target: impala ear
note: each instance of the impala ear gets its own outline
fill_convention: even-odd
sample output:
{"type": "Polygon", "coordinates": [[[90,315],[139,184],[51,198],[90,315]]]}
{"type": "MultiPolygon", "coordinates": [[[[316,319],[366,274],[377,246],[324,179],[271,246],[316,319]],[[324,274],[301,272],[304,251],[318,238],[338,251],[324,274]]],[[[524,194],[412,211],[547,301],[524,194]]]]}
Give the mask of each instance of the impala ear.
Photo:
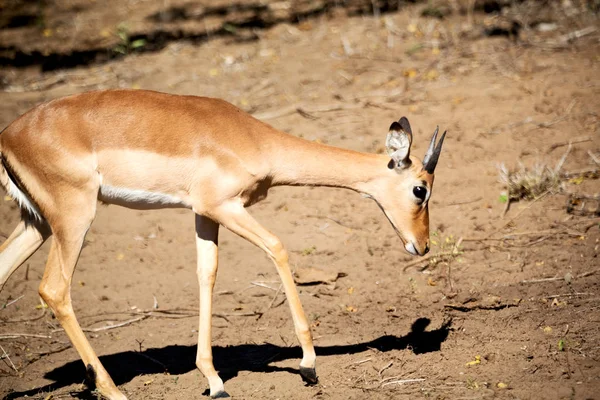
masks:
{"type": "Polygon", "coordinates": [[[386,149],[391,158],[390,165],[396,168],[403,169],[409,167],[411,163],[409,156],[410,154],[410,148],[412,141],[412,132],[408,121],[404,116],[397,122],[393,122],[390,127],[386,140],[386,149]]]}

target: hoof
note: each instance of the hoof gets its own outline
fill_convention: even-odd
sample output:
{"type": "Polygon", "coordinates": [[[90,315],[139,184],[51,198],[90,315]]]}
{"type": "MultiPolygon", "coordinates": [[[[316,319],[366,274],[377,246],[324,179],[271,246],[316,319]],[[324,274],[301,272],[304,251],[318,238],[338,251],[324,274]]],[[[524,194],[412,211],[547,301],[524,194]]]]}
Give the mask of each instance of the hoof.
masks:
{"type": "Polygon", "coordinates": [[[318,383],[318,380],[315,368],[309,368],[300,366],[299,371],[302,377],[303,381],[307,383],[308,384],[314,384],[318,383]]]}
{"type": "Polygon", "coordinates": [[[88,364],[86,367],[86,374],[85,383],[87,387],[91,390],[95,390],[96,388],[96,373],[92,365],[88,364]]]}
{"type": "Polygon", "coordinates": [[[210,396],[212,399],[229,398],[230,398],[230,396],[227,392],[223,391],[220,391],[216,393],[215,394],[210,396]]]}

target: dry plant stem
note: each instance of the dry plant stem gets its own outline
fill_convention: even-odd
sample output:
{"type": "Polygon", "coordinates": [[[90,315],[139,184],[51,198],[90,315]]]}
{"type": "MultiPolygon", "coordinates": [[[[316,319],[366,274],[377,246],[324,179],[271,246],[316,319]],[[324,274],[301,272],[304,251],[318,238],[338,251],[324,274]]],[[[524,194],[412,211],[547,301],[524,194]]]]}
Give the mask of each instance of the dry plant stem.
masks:
{"type": "Polygon", "coordinates": [[[49,335],[36,334],[16,333],[6,333],[8,334],[4,334],[0,335],[0,340],[8,339],[12,339],[24,337],[41,338],[51,339],[52,337],[49,335]]]}
{"type": "MultiPolygon", "coordinates": [[[[81,329],[85,332],[97,332],[114,329],[117,328],[129,325],[133,323],[137,322],[150,317],[150,315],[143,315],[143,316],[129,320],[116,324],[104,325],[106,326],[95,328],[83,328],[81,329]]],[[[64,331],[64,329],[60,328],[59,328],[52,331],[50,332],[53,333],[64,331]]]]}
{"type": "Polygon", "coordinates": [[[15,303],[24,297],[26,295],[21,295],[21,296],[7,303],[5,303],[7,304],[3,307],[6,308],[11,305],[15,303]]]}
{"type": "Polygon", "coordinates": [[[576,100],[572,100],[568,106],[564,114],[561,116],[549,122],[543,122],[539,123],[532,121],[538,128],[548,128],[566,119],[567,117],[571,112],[576,103],[576,100]]]}
{"type": "Polygon", "coordinates": [[[583,169],[564,173],[563,176],[565,178],[570,178],[588,174],[598,174],[600,171],[600,169],[596,168],[585,168],[587,169],[583,169]]]}
{"type": "Polygon", "coordinates": [[[68,349],[72,347],[72,345],[70,344],[68,344],[54,350],[45,351],[41,352],[33,352],[31,353],[40,356],[44,356],[58,353],[68,349]]]}
{"type": "Polygon", "coordinates": [[[551,192],[551,190],[547,190],[547,191],[543,193],[539,196],[531,201],[526,207],[519,212],[513,217],[505,223],[499,228],[491,233],[485,238],[487,239],[492,238],[490,237],[497,233],[501,230],[505,228],[509,225],[516,219],[521,216],[524,212],[531,208],[535,203],[543,198],[551,192]]]}
{"type": "Polygon", "coordinates": [[[447,276],[448,282],[450,289],[450,293],[455,293],[452,280],[451,273],[451,263],[448,263],[447,268],[447,276]]]}
{"type": "Polygon", "coordinates": [[[272,299],[267,308],[267,310],[272,308],[273,305],[283,286],[281,283],[277,290],[275,294],[272,299]]]}
{"type": "Polygon", "coordinates": [[[575,144],[592,141],[591,137],[587,136],[589,137],[576,138],[568,141],[560,142],[554,144],[550,146],[547,152],[548,153],[552,152],[554,150],[559,147],[566,146],[570,144],[575,144]]]}
{"type": "Polygon", "coordinates": [[[450,251],[427,255],[409,263],[404,266],[403,271],[405,271],[410,268],[414,266],[419,265],[424,262],[437,257],[442,257],[457,256],[459,253],[458,249],[463,242],[463,238],[461,236],[454,245],[452,250],[450,251]]]}
{"type": "Polygon", "coordinates": [[[393,363],[391,360],[389,363],[378,371],[378,374],[381,378],[382,373],[393,365],[393,363]]]}
{"type": "Polygon", "coordinates": [[[372,358],[369,358],[361,360],[353,362],[352,362],[346,365],[345,368],[347,368],[354,365],[359,365],[368,362],[372,360],[372,358]]]}
{"type": "Polygon", "coordinates": [[[573,31],[567,34],[563,35],[559,37],[558,41],[564,43],[569,42],[575,39],[578,39],[582,37],[593,33],[597,31],[597,27],[593,26],[588,26],[588,27],[573,31]]]}
{"type": "Polygon", "coordinates": [[[269,289],[273,291],[277,291],[279,290],[272,287],[262,283],[258,282],[250,282],[251,284],[252,285],[269,289]]]}
{"type": "MultiPolygon", "coordinates": [[[[183,318],[197,316],[197,312],[193,314],[179,314],[178,313],[179,317],[170,317],[154,315],[154,312],[159,311],[157,310],[153,312],[148,312],[138,317],[116,324],[104,325],[106,326],[95,328],[81,328],[85,332],[98,332],[118,328],[132,324],[143,320],[152,317],[165,318],[183,318]]],[[[228,322],[227,316],[237,316],[241,317],[250,316],[260,316],[264,313],[256,312],[251,313],[214,313],[213,316],[214,317],[225,319],[228,322]]],[[[63,328],[59,328],[50,332],[53,333],[63,331],[63,328]]],[[[139,315],[141,313],[130,313],[135,315],[139,315]]],[[[165,310],[161,310],[161,312],[168,312],[165,310]]],[[[5,337],[0,336],[0,340],[5,337]]],[[[35,336],[38,337],[44,337],[42,336],[35,336]]],[[[46,337],[50,339],[50,336],[46,337]]]]}
{"type": "Polygon", "coordinates": [[[462,205],[474,203],[479,201],[483,199],[484,198],[480,196],[472,200],[461,201],[453,202],[446,204],[443,205],[445,206],[449,206],[462,205]]]}
{"type": "MultiPolygon", "coordinates": [[[[554,230],[537,231],[521,232],[517,232],[505,235],[499,238],[491,238],[487,237],[481,238],[466,238],[462,241],[473,242],[496,241],[517,240],[517,236],[538,236],[542,235],[549,236],[564,234],[571,236],[578,237],[583,236],[585,233],[578,232],[567,229],[558,229],[554,230]]],[[[589,227],[595,226],[598,222],[595,222],[591,224],[587,228],[582,231],[586,232],[589,227]]]]}
{"type": "Polygon", "coordinates": [[[17,373],[19,372],[10,358],[3,347],[1,345],[0,348],[2,350],[3,354],[2,358],[4,359],[5,357],[9,361],[11,366],[17,373]]]}
{"type": "Polygon", "coordinates": [[[311,218],[327,219],[343,227],[354,230],[362,230],[364,231],[366,229],[357,226],[349,225],[345,224],[340,221],[329,216],[323,216],[319,215],[309,214],[310,215],[306,215],[306,217],[311,218]]]}
{"type": "MultiPolygon", "coordinates": [[[[541,278],[529,280],[524,280],[520,282],[522,283],[540,283],[554,281],[559,281],[564,280],[564,277],[551,277],[549,278],[541,278]]],[[[574,279],[578,279],[590,276],[600,272],[600,270],[592,270],[594,271],[589,271],[578,275],[574,277],[574,279]]]]}
{"type": "Polygon", "coordinates": [[[510,185],[511,184],[507,183],[506,188],[507,192],[507,196],[506,203],[503,209],[501,216],[501,217],[503,220],[510,207],[511,200],[510,191],[510,185]]]}
{"type": "Polygon", "coordinates": [[[594,295],[594,293],[584,292],[580,292],[582,293],[575,293],[559,294],[547,296],[544,298],[548,299],[552,299],[562,297],[570,297],[585,296],[594,295]]]}
{"type": "Polygon", "coordinates": [[[446,257],[451,256],[456,254],[454,250],[451,251],[432,254],[429,254],[411,262],[410,262],[403,267],[403,271],[406,271],[408,269],[421,264],[428,261],[433,258],[440,257],[446,257]]]}
{"type": "Polygon", "coordinates": [[[589,150],[587,152],[590,157],[594,162],[595,163],[599,166],[600,166],[600,158],[593,153],[589,150]]]}
{"type": "Polygon", "coordinates": [[[400,385],[408,383],[412,383],[425,381],[425,379],[423,378],[418,378],[414,379],[410,379],[398,380],[386,382],[381,385],[382,388],[389,385],[396,384],[400,385]]]}
{"type": "Polygon", "coordinates": [[[567,149],[557,164],[555,168],[555,173],[559,173],[563,166],[566,159],[572,148],[572,142],[569,142],[567,149]]]}

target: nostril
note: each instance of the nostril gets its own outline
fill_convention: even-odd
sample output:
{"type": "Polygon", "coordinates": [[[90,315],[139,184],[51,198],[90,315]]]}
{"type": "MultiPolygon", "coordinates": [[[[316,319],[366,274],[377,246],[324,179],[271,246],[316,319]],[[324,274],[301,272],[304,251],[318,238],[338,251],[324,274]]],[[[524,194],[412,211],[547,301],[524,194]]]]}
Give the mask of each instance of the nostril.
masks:
{"type": "Polygon", "coordinates": [[[427,254],[429,252],[430,248],[429,249],[429,244],[426,244],[424,251],[424,254],[427,254]]]}

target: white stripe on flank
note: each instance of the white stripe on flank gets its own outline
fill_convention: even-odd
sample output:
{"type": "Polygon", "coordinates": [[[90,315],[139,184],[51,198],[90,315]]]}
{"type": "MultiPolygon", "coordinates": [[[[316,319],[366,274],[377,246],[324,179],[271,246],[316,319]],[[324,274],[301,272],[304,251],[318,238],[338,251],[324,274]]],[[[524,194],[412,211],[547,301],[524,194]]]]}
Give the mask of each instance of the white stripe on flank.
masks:
{"type": "Polygon", "coordinates": [[[103,202],[121,205],[132,208],[148,209],[157,208],[161,208],[180,207],[189,208],[191,207],[180,198],[169,194],[117,187],[105,184],[101,184],[98,198],[103,202]]]}

